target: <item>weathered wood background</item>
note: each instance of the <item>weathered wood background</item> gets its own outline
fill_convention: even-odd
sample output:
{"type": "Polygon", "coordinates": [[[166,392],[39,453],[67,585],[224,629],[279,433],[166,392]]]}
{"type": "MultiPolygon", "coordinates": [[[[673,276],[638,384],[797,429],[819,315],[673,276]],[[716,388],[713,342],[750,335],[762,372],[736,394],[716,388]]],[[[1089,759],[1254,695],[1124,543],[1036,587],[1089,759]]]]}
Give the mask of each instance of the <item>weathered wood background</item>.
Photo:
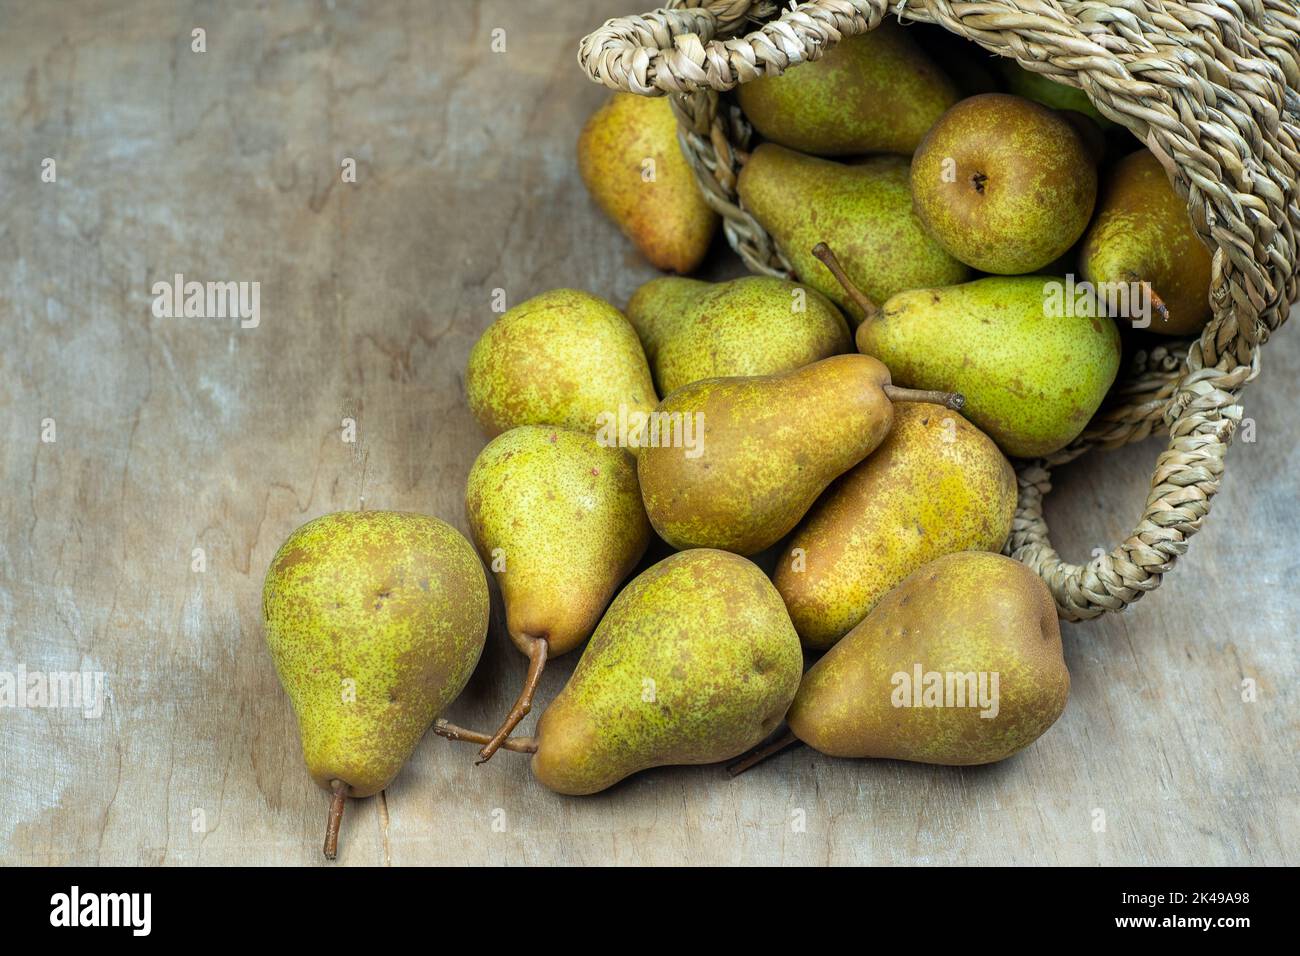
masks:
{"type": "MultiPolygon", "coordinates": [[[[627,0],[397,3],[12,2],[0,4],[0,464],[0,669],[105,671],[112,699],[98,721],[69,710],[0,708],[0,862],[55,864],[318,863],[327,799],[304,774],[293,716],[264,647],[258,598],[265,566],[286,534],[312,516],[359,506],[427,511],[464,527],[461,490],[483,441],[462,400],[465,359],[500,287],[512,303],[559,284],[588,289],[621,304],[652,272],[594,209],[576,176],[573,147],[580,124],[605,96],[575,66],[576,40],[607,17],[632,11],[627,0]],[[153,317],[151,285],[178,272],[194,279],[261,282],[261,324],[153,317]],[[343,417],[358,421],[357,445],[339,440],[343,417]],[[193,28],[207,29],[207,53],[190,52],[193,28]],[[359,181],[341,183],[340,163],[355,158],[359,181]],[[57,182],[39,181],[44,158],[56,160],[57,182]],[[493,29],[505,29],[506,52],[491,51],[493,29]]],[[[385,797],[349,805],[341,863],[1296,863],[1298,859],[1296,656],[1300,329],[1285,328],[1270,345],[1246,406],[1257,441],[1237,444],[1211,518],[1174,575],[1128,613],[1064,630],[1074,691],[1065,717],[1032,749],[1000,766],[964,770],[879,762],[841,762],[796,750],[733,782],[716,767],[652,771],[595,798],[562,799],[532,783],[525,760],[506,754],[477,769],[468,751],[429,735],[385,797]]],[[[1048,508],[1062,551],[1077,560],[1121,538],[1138,514],[1159,441],[1076,463],[1062,474],[1048,508]]],[[[475,677],[448,717],[477,726],[504,710],[524,671],[523,660],[496,631],[475,677]]],[[[542,698],[562,687],[576,654],[547,672],[542,698]]],[[[714,274],[741,271],[720,247],[714,274]]]]}

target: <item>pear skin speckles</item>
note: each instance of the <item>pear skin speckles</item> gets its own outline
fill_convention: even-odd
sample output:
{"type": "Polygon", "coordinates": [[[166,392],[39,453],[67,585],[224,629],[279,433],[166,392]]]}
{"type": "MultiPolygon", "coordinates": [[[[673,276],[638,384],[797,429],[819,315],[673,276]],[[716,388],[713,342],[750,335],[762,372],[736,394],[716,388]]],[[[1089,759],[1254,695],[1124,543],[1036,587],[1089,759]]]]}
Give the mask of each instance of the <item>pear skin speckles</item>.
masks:
{"type": "Polygon", "coordinates": [[[496,437],[478,456],[468,476],[466,502],[472,535],[483,558],[497,575],[506,608],[508,632],[524,654],[532,637],[546,639],[553,657],[573,649],[589,636],[616,589],[645,553],[651,534],[640,496],[634,459],[624,450],[601,446],[592,436],[549,426],[522,426],[496,437]]]}
{"type": "Polygon", "coordinates": [[[637,576],[614,600],[591,639],[568,684],[540,719],[532,771],[540,783],[555,791],[573,795],[597,792],[640,770],[663,765],[715,763],[739,755],[766,737],[778,726],[798,686],[803,664],[798,639],[776,589],[756,565],[730,553],[704,549],[677,553],[637,576]]]}
{"type": "Polygon", "coordinates": [[[478,661],[486,637],[489,609],[486,576],[471,544],[452,527],[435,518],[411,513],[367,511],[329,514],[308,522],[290,535],[271,562],[262,593],[265,636],[279,676],[297,714],[305,761],[313,780],[326,791],[336,779],[348,785],[348,796],[363,797],[379,792],[395,776],[435,717],[460,693],[478,661]]]}
{"type": "Polygon", "coordinates": [[[720,218],[706,203],[677,139],[677,121],[667,97],[648,97],[627,93],[616,93],[588,120],[578,142],[578,166],[585,184],[599,206],[655,267],[684,274],[693,271],[706,256],[720,218]]]}
{"type": "Polygon", "coordinates": [[[913,572],[806,674],[786,719],[795,736],[820,752],[831,756],[888,758],[947,765],[982,764],[1004,759],[1030,745],[1064,712],[1070,686],[1055,605],[1044,583],[1025,566],[1004,556],[981,552],[963,552],[943,556],[913,572]],[[987,706],[954,706],[956,695],[943,706],[899,706],[917,699],[904,691],[919,668],[921,674],[970,675],[983,683],[987,706]]]}
{"type": "Polygon", "coordinates": [[[482,429],[492,437],[518,425],[536,424],[555,425],[594,434],[600,414],[617,414],[621,405],[632,411],[649,412],[657,401],[647,361],[635,331],[618,309],[592,294],[570,289],[557,289],[539,295],[508,310],[484,332],[471,351],[466,380],[467,400],[482,429]]]}
{"type": "Polygon", "coordinates": [[[946,553],[969,550],[1000,551],[1011,529],[1018,494],[1014,472],[993,441],[955,412],[933,404],[897,403],[892,430],[878,449],[834,484],[815,505],[787,543],[773,577],[805,646],[826,649],[861,621],[888,592],[919,567],[946,553]]]}

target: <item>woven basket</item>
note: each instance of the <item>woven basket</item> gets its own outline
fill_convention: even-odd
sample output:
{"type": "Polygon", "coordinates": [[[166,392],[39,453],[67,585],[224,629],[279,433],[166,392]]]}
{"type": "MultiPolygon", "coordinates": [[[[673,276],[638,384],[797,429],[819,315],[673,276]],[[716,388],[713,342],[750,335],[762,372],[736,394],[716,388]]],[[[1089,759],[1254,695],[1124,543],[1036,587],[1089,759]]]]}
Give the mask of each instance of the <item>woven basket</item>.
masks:
{"type": "Polygon", "coordinates": [[[1045,579],[1065,619],[1082,620],[1124,608],[1158,586],[1203,522],[1222,476],[1226,450],[1242,415],[1241,390],[1259,372],[1259,350],[1297,298],[1297,175],[1300,170],[1300,15],[1295,0],[1240,0],[1230,3],[1129,0],[1106,4],[1082,0],[901,0],[818,0],[783,6],[771,0],[677,0],[670,9],[610,21],[583,41],[578,58],[592,79],[611,88],[649,95],[672,94],[682,145],[709,203],[722,215],[729,242],[753,272],[788,277],[792,271],[762,227],[738,204],[735,181],[749,149],[751,128],[730,97],[720,96],[739,84],[821,56],[841,38],[872,30],[887,15],[941,26],[1021,65],[1084,90],[1103,115],[1127,127],[1162,161],[1180,195],[1186,197],[1195,229],[1214,253],[1211,295],[1214,317],[1198,340],[1176,342],[1137,353],[1086,430],[1069,447],[1040,460],[1017,462],[1020,501],[1006,551],[1045,579]],[[1170,439],[1157,461],[1141,518],[1132,534],[1114,549],[1082,566],[1067,563],[1053,550],[1042,508],[1052,469],[1095,447],[1116,447],[1160,432],[1170,439]]]}

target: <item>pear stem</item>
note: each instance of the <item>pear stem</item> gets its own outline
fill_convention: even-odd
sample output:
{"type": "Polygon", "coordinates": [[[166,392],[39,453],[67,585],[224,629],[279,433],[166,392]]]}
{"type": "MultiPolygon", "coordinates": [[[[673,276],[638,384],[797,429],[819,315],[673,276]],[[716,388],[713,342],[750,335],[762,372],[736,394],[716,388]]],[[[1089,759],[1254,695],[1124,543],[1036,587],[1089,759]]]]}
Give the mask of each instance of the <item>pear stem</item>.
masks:
{"type": "MultiPolygon", "coordinates": [[[[484,745],[493,739],[490,735],[463,728],[440,719],[435,722],[433,729],[435,734],[450,740],[484,745]]],[[[531,754],[537,752],[538,744],[534,738],[509,737],[501,742],[500,749],[518,753],[531,754]]]]}
{"type": "Polygon", "coordinates": [[[325,858],[331,861],[335,860],[337,856],[337,846],[342,817],[345,805],[347,785],[338,780],[332,780],[331,785],[332,793],[327,820],[327,828],[323,851],[325,858]]]}
{"type": "Polygon", "coordinates": [[[961,393],[932,390],[912,389],[889,384],[882,386],[882,391],[891,402],[921,402],[942,405],[956,411],[962,411],[965,406],[965,398],[961,393]]]}
{"type": "Polygon", "coordinates": [[[1151,283],[1141,278],[1137,273],[1130,270],[1126,274],[1130,282],[1135,282],[1145,287],[1150,298],[1151,305],[1162,321],[1168,322],[1168,308],[1151,283]]]}
{"type": "Polygon", "coordinates": [[[754,766],[790,746],[799,742],[793,731],[787,730],[785,734],[768,744],[754,749],[737,761],[726,768],[732,777],[738,776],[754,766]]]}
{"type": "Polygon", "coordinates": [[[880,308],[852,281],[827,243],[819,242],[812,250],[812,254],[822,262],[863,313],[865,322],[879,317],[880,308]]]}
{"type": "Polygon", "coordinates": [[[520,693],[510,711],[496,732],[481,749],[476,764],[482,764],[492,757],[515,728],[530,711],[534,695],[545,667],[548,654],[548,643],[546,639],[528,636],[529,644],[529,664],[524,683],[520,693]]]}

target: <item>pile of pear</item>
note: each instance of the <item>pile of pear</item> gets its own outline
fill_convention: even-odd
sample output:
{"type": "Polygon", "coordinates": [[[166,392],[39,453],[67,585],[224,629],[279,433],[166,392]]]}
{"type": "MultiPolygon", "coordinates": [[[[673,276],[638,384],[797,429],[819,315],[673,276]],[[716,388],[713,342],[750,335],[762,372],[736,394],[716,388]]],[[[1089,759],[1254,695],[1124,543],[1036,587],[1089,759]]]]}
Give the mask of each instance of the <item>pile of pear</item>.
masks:
{"type": "Polygon", "coordinates": [[[872,33],[843,40],[819,59],[740,86],[736,100],[763,141],[747,156],[737,184],[742,206],[772,237],[794,273],[710,282],[692,278],[712,246],[720,217],[697,184],[667,99],[615,94],[588,122],[578,142],[578,169],[595,202],[663,275],[640,286],[623,309],[588,291],[558,288],[514,305],[489,324],[471,350],[464,384],[468,406],[489,440],[467,475],[467,538],[434,517],[380,512],[328,515],[295,531],[272,562],[263,592],[268,643],[299,720],[308,772],[331,795],[330,832],[336,837],[342,801],[387,787],[425,730],[477,745],[480,763],[501,749],[530,755],[535,779],[560,794],[593,794],[650,767],[754,760],[796,739],[828,755],[963,765],[1003,760],[1030,745],[1063,713],[1069,687],[1055,605],[1042,580],[1002,554],[1018,501],[1013,459],[1046,456],[1074,442],[1106,398],[1121,363],[1123,319],[1093,305],[1049,310],[1047,288],[1075,268],[1086,282],[1137,282],[1157,305],[1150,332],[1193,335],[1209,318],[1210,259],[1156,155],[1138,149],[1078,91],[973,48],[886,21],[872,33]],[[523,674],[519,693],[496,727],[471,731],[440,718],[474,669],[488,628],[488,582],[498,589],[523,674]],[[997,674],[1001,699],[995,710],[899,703],[898,674],[997,674]],[[581,653],[564,690],[546,703],[532,736],[519,736],[549,659],[581,653]]]}

